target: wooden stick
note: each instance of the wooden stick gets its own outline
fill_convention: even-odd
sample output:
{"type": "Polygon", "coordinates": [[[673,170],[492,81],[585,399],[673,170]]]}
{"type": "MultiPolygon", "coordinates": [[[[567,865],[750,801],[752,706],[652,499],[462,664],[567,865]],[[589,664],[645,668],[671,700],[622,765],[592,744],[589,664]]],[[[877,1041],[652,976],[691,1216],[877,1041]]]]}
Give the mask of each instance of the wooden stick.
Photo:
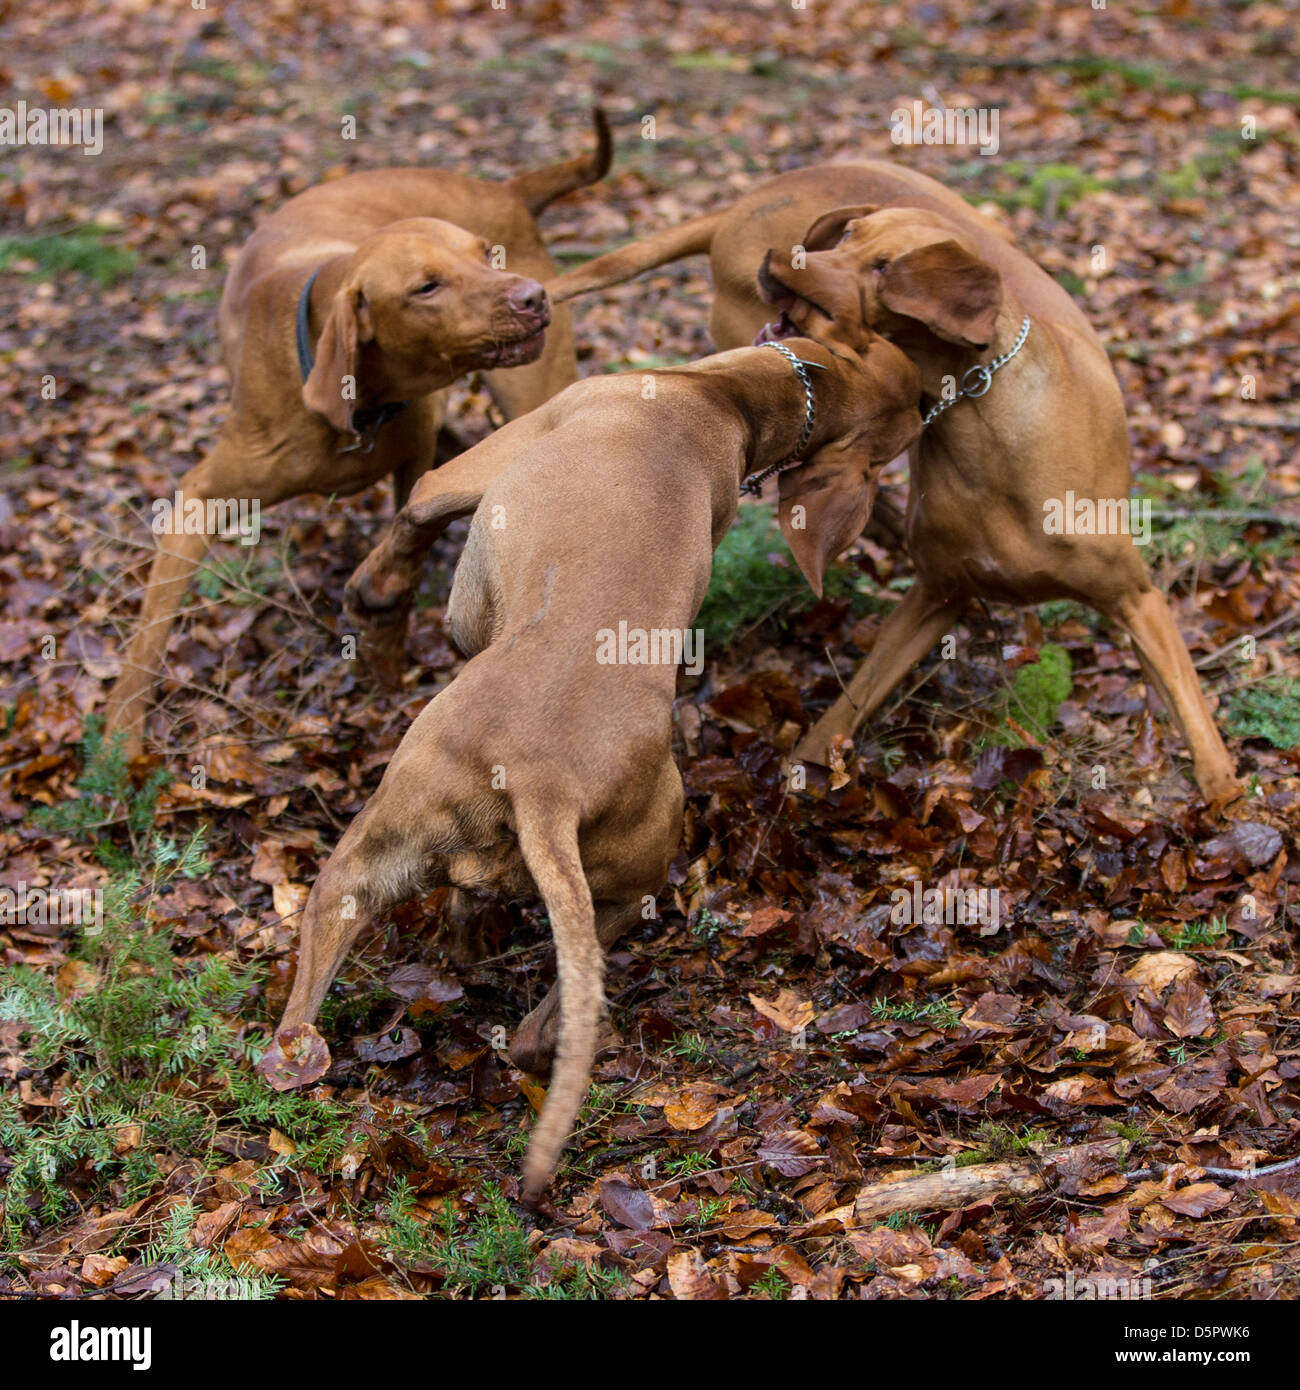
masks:
{"type": "Polygon", "coordinates": [[[1036,1164],[1023,1159],[975,1165],[938,1172],[894,1175],[864,1188],[858,1193],[855,1204],[855,1219],[860,1224],[869,1224],[897,1211],[918,1211],[953,1210],[984,1200],[1008,1196],[1025,1197],[1041,1191],[1046,1187],[1036,1164]]]}

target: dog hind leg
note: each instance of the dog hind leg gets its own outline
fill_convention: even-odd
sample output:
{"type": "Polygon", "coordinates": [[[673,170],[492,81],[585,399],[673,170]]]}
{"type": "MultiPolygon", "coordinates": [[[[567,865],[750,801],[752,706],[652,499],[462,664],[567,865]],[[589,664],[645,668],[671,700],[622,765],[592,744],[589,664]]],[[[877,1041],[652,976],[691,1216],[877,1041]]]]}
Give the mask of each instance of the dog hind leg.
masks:
{"type": "Polygon", "coordinates": [[[1215,725],[1192,661],[1163,594],[1149,584],[1139,591],[1130,590],[1105,609],[1105,614],[1130,634],[1143,667],[1181,731],[1188,746],[1198,787],[1207,802],[1230,798],[1240,790],[1234,764],[1215,725]]]}

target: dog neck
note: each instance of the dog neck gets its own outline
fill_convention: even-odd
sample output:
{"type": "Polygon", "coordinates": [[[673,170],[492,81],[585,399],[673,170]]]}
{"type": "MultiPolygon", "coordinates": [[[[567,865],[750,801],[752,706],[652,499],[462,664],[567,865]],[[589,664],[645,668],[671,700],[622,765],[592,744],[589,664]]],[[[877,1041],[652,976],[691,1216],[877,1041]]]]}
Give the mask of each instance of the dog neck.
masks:
{"type": "MultiPolygon", "coordinates": [[[[946,342],[913,320],[900,319],[898,328],[889,330],[887,336],[911,358],[921,373],[924,409],[951,394],[955,382],[959,383],[969,369],[981,363],[986,363],[1007,352],[1015,342],[1024,320],[1024,312],[1019,302],[1008,294],[999,312],[992,341],[986,349],[976,349],[946,342]]],[[[936,428],[955,414],[949,410],[930,428],[936,428]]],[[[1005,384],[995,378],[990,390],[995,391],[1005,384]]]]}
{"type": "MultiPolygon", "coordinates": [[[[394,380],[386,369],[382,352],[375,343],[360,343],[357,352],[355,426],[358,433],[373,431],[407,407],[409,398],[424,394],[447,382],[440,381],[417,390],[410,390],[410,384],[394,380]]],[[[328,319],[335,297],[342,286],[351,256],[340,255],[322,264],[313,274],[300,294],[296,314],[295,343],[300,373],[305,380],[313,364],[317,343],[328,319]]]]}
{"type": "Polygon", "coordinates": [[[747,414],[749,438],[738,484],[744,490],[757,492],[764,478],[797,466],[811,456],[833,433],[839,395],[838,366],[833,356],[824,348],[808,339],[794,339],[782,345],[802,364],[802,373],[786,356],[769,345],[743,350],[752,358],[744,379],[752,386],[747,414]]]}

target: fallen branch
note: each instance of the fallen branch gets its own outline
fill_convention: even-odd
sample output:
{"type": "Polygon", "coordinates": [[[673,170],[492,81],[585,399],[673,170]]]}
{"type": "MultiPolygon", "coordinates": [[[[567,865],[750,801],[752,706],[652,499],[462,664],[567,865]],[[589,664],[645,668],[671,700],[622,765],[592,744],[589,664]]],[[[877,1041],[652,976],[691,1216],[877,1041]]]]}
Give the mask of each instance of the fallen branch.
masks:
{"type": "MultiPolygon", "coordinates": [[[[1079,1160],[1089,1150],[1100,1152],[1112,1143],[1108,1140],[1104,1145],[1088,1144],[1045,1152],[1039,1160],[1016,1159],[917,1174],[896,1173],[861,1189],[855,1201],[855,1223],[867,1226],[898,1211],[920,1212],[954,1210],[979,1202],[1008,1197],[1027,1197],[1043,1191],[1047,1185],[1042,1172],[1079,1160]]],[[[1154,1163],[1143,1169],[1121,1172],[1125,1182],[1141,1181],[1160,1175],[1173,1167],[1194,1167],[1205,1177],[1237,1181],[1252,1181],[1296,1168],[1300,1165],[1300,1155],[1251,1171],[1183,1164],[1154,1163]]]]}
{"type": "Polygon", "coordinates": [[[1265,509],[1153,509],[1150,516],[1162,520],[1178,520],[1195,519],[1215,521],[1253,521],[1289,527],[1300,527],[1300,516],[1292,516],[1265,509]]]}
{"type": "MultiPolygon", "coordinates": [[[[1242,637],[1246,634],[1242,634],[1194,662],[1196,669],[1201,670],[1214,665],[1227,657],[1240,655],[1242,637]]],[[[1250,634],[1257,642],[1279,629],[1300,619],[1300,611],[1290,611],[1283,614],[1269,623],[1264,627],[1250,634]]]]}
{"type": "Polygon", "coordinates": [[[899,1211],[921,1211],[954,1210],[981,1201],[1008,1196],[1024,1197],[1043,1191],[1045,1184],[1036,1164],[1021,1159],[983,1164],[915,1175],[903,1174],[892,1176],[862,1189],[855,1200],[855,1219],[860,1224],[868,1224],[899,1211]]]}
{"type": "MultiPolygon", "coordinates": [[[[1253,1180],[1290,1170],[1300,1165],[1300,1154],[1292,1158],[1252,1170],[1241,1170],[1195,1165],[1204,1176],[1229,1180],[1253,1180]]],[[[1170,1168],[1176,1166],[1189,1166],[1160,1163],[1155,1163],[1147,1167],[1122,1174],[1127,1181],[1145,1180],[1162,1174],[1170,1168]]]]}

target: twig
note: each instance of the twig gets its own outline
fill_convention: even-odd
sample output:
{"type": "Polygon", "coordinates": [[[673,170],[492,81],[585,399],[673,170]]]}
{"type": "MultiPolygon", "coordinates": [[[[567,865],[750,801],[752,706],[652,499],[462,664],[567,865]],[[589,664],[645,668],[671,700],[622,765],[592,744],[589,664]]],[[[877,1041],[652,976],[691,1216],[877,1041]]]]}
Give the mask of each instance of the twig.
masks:
{"type": "Polygon", "coordinates": [[[842,693],[856,713],[859,707],[850,694],[840,675],[833,655],[828,644],[824,648],[829,664],[842,693]]]}
{"type": "MultiPolygon", "coordinates": [[[[1290,1170],[1300,1165],[1300,1154],[1292,1158],[1250,1171],[1193,1165],[1207,1176],[1229,1180],[1252,1180],[1290,1170]]],[[[1130,1181],[1147,1179],[1162,1174],[1175,1165],[1163,1163],[1154,1163],[1146,1168],[1124,1173],[1124,1178],[1130,1181]]]]}
{"type": "Polygon", "coordinates": [[[1216,521],[1255,521],[1300,529],[1300,515],[1290,516],[1263,509],[1153,509],[1150,516],[1163,520],[1202,519],[1216,521]]]}
{"type": "MultiPolygon", "coordinates": [[[[1214,665],[1225,656],[1240,650],[1242,637],[1234,639],[1197,660],[1193,665],[1199,670],[1214,665]]],[[[1248,634],[1258,641],[1278,629],[1300,620],[1300,610],[1293,610],[1283,614],[1256,632],[1248,634]]]]}

